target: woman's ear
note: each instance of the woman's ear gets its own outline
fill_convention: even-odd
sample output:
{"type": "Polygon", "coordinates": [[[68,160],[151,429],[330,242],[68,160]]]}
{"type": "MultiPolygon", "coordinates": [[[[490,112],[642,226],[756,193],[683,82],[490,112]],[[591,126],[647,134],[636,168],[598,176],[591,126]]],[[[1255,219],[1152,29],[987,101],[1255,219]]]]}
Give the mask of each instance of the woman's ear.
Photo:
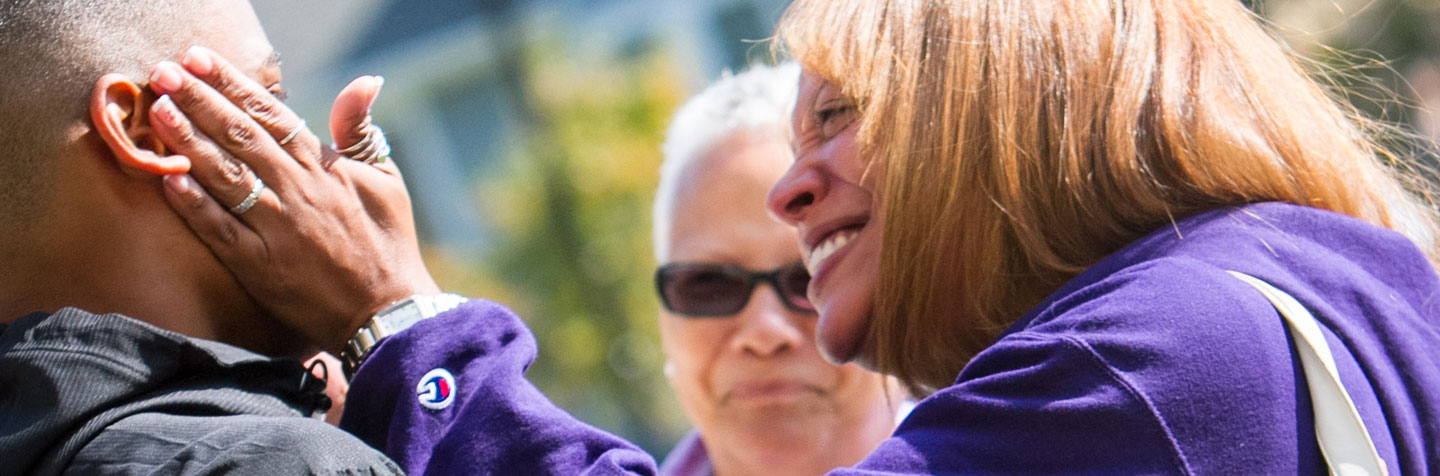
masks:
{"type": "Polygon", "coordinates": [[[104,141],[120,165],[128,169],[155,175],[183,174],[189,171],[191,161],[185,156],[167,156],[164,145],[151,127],[147,116],[151,101],[144,90],[126,76],[112,73],[104,76],[98,81],[92,94],[90,113],[95,130],[104,141]]]}

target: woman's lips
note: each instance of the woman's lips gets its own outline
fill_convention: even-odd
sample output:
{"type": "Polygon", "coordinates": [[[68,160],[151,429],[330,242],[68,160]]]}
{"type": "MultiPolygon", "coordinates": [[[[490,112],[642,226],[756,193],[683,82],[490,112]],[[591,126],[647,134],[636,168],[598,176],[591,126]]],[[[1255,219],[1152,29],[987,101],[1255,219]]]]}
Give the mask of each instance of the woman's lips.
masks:
{"type": "Polygon", "coordinates": [[[795,380],[771,380],[769,381],[747,382],[736,385],[726,395],[725,400],[731,403],[754,405],[781,404],[812,396],[819,396],[822,392],[820,388],[795,380]]]}
{"type": "Polygon", "coordinates": [[[831,269],[835,267],[834,263],[843,259],[864,227],[864,224],[838,229],[820,241],[815,248],[811,250],[806,260],[807,269],[811,275],[808,292],[811,301],[818,308],[822,305],[819,292],[830,273],[831,269]]]}
{"type": "Polygon", "coordinates": [[[822,262],[851,241],[858,233],[859,228],[855,227],[839,230],[833,233],[817,245],[810,253],[809,257],[806,261],[808,270],[813,277],[822,262]]]}

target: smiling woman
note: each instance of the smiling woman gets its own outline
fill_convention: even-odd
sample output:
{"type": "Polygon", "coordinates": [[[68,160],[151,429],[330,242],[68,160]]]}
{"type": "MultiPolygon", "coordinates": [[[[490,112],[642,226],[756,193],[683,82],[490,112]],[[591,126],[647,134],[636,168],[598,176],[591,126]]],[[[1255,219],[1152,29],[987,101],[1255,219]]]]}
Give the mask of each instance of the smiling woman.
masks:
{"type": "MultiPolygon", "coordinates": [[[[948,407],[950,413],[973,411],[1055,435],[1086,435],[1070,425],[1097,424],[1101,414],[1128,406],[1103,395],[1110,384],[1141,399],[1167,428],[1169,444],[1201,472],[1310,473],[1317,458],[1310,408],[1280,405],[1265,443],[1239,451],[1223,449],[1214,436],[1257,425],[1224,418],[1258,400],[1306,395],[1272,309],[1230,300],[1258,297],[1223,274],[1228,270],[1257,274],[1305,297],[1345,345],[1338,358],[1360,361],[1342,373],[1362,406],[1404,412],[1415,390],[1438,383],[1440,372],[1392,379],[1398,362],[1435,361],[1434,346],[1392,338],[1396,331],[1436,336],[1435,262],[1440,262],[1433,205],[1406,191],[1406,185],[1425,183],[1381,163],[1404,164],[1367,137],[1362,126],[1300,69],[1239,2],[1204,0],[920,2],[822,1],[797,0],[779,26],[780,43],[805,69],[795,120],[797,162],[770,194],[771,211],[799,228],[814,276],[809,292],[820,311],[817,342],[832,360],[858,362],[902,379],[914,392],[955,400],[991,398],[986,408],[948,407]],[[1416,283],[1424,289],[1402,304],[1370,305],[1416,283]],[[1024,403],[1056,405],[1081,397],[1091,404],[1060,413],[1024,403]],[[1250,388],[1216,397],[1198,388],[1250,388]],[[1249,337],[1239,340],[1213,334],[1220,329],[1249,337]],[[1254,381],[1285,382],[1257,390],[1254,381]]],[[[1363,411],[1383,450],[1395,433],[1392,466],[1415,472],[1435,456],[1418,426],[1390,426],[1380,412],[1363,411]]],[[[1135,436],[1147,431],[1140,425],[1115,429],[1135,436]]],[[[939,418],[923,401],[916,413],[939,418]]],[[[956,421],[957,428],[999,428],[956,421]]],[[[1043,441],[1037,433],[1013,442],[1043,441]]]]}
{"type": "Polygon", "coordinates": [[[812,168],[793,167],[780,186],[802,191],[793,196],[777,194],[771,197],[771,207],[777,215],[798,224],[802,249],[807,250],[807,266],[812,275],[810,296],[821,310],[816,339],[822,353],[835,363],[856,360],[866,335],[881,252],[883,210],[875,209],[874,187],[876,176],[867,174],[867,165],[861,160],[823,160],[830,157],[858,157],[856,138],[857,112],[854,100],[842,94],[841,90],[809,73],[801,77],[798,100],[793,118],[797,164],[817,164],[812,168]],[[825,204],[823,208],[813,207],[817,202],[825,204]]]}
{"type": "MultiPolygon", "coordinates": [[[[796,114],[798,164],[772,194],[772,209],[800,227],[808,249],[831,250],[820,245],[841,218],[847,231],[858,231],[854,263],[841,263],[855,288],[837,292],[846,302],[822,311],[821,336],[832,322],[839,336],[868,336],[865,350],[843,337],[820,340],[835,359],[859,359],[903,379],[920,393],[948,386],[969,360],[1019,317],[1080,272],[1134,240],[1176,220],[1205,210],[1260,201],[1283,201],[1347,214],[1406,234],[1436,259],[1434,211],[1419,203],[1379,160],[1387,155],[1314,83],[1238,2],[1167,1],[967,2],[800,2],[788,11],[778,31],[783,47],[805,66],[806,76],[796,114]]],[[[816,270],[816,298],[824,302],[824,269],[816,270]]]]}

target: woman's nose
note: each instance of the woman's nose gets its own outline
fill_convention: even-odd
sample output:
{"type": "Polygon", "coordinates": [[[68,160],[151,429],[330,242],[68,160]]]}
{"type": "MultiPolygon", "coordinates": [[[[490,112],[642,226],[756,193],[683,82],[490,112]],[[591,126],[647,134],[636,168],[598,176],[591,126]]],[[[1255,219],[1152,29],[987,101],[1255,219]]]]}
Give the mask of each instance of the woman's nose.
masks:
{"type": "Polygon", "coordinates": [[[792,321],[791,312],[786,309],[777,294],[768,288],[763,290],[757,290],[750,303],[736,316],[739,326],[732,342],[736,351],[763,358],[776,356],[790,350],[798,349],[801,345],[805,345],[805,332],[792,321]]]}
{"type": "Polygon", "coordinates": [[[774,217],[794,227],[804,218],[805,213],[814,202],[823,197],[824,183],[817,171],[800,161],[796,161],[771,189],[767,197],[767,208],[774,217]]]}

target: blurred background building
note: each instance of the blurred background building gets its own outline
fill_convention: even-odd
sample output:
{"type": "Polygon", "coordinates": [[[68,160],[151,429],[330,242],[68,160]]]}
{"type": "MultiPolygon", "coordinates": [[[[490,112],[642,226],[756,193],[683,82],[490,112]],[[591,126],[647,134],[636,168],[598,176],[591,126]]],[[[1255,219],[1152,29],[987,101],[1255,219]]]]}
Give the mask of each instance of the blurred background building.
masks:
{"type": "MultiPolygon", "coordinates": [[[[529,374],[556,402],[584,420],[628,438],[656,454],[663,454],[687,428],[663,376],[655,323],[658,306],[652,290],[648,215],[665,127],[676,106],[725,70],[772,59],[766,39],[789,0],[348,0],[252,0],[282,58],[291,103],[323,138],[331,99],[351,78],[372,73],[388,79],[376,109],[410,185],[429,265],[444,288],[509,304],[531,325],[543,350],[529,374]]],[[[1313,62],[1362,113],[1440,139],[1440,0],[1246,0],[1299,53],[1313,62]]]]}

